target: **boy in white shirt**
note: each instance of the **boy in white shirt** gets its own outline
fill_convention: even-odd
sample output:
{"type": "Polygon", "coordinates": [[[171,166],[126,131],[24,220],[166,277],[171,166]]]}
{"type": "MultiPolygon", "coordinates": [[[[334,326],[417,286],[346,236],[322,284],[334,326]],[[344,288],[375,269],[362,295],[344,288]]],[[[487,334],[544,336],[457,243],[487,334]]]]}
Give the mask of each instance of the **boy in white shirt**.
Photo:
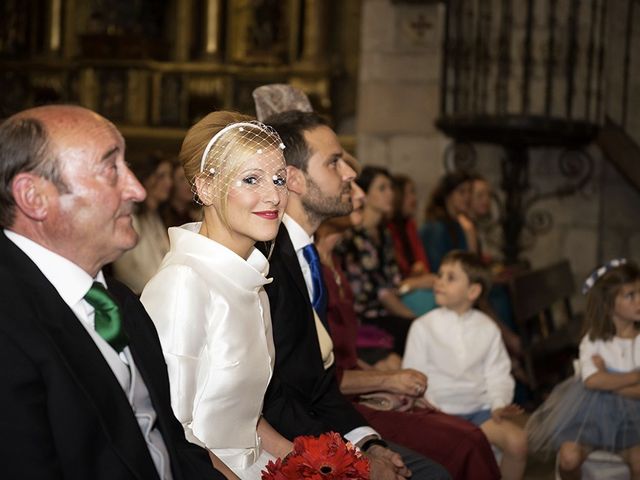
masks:
{"type": "Polygon", "coordinates": [[[440,307],[416,319],[410,328],[403,360],[403,368],[414,368],[428,376],[428,388],[424,398],[430,403],[445,412],[462,417],[478,425],[483,431],[491,444],[502,450],[503,455],[500,468],[504,479],[521,479],[526,465],[527,441],[525,432],[506,418],[522,413],[521,408],[512,403],[515,383],[510,373],[511,364],[499,330],[493,320],[472,306],[489,290],[490,274],[476,255],[468,252],[452,251],[443,259],[434,288],[436,302],[440,307]]]}

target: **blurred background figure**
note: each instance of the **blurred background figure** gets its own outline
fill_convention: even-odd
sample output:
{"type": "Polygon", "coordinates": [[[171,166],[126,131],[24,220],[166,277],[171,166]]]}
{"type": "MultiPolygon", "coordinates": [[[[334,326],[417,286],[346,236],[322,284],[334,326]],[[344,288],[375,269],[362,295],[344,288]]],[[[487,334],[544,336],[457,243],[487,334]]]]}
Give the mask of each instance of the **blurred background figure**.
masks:
{"type": "Polygon", "coordinates": [[[166,228],[174,226],[180,226],[189,223],[201,220],[202,214],[201,208],[194,202],[194,195],[191,187],[185,175],[183,167],[179,162],[175,161],[173,173],[173,184],[169,199],[160,206],[159,212],[166,228]]]}
{"type": "Polygon", "coordinates": [[[420,230],[420,236],[432,271],[438,271],[443,257],[451,250],[459,250],[468,251],[469,247],[465,233],[459,221],[459,215],[468,213],[471,197],[472,184],[470,175],[465,172],[457,171],[444,175],[433,192],[426,210],[425,223],[420,230]]]}
{"type": "Polygon", "coordinates": [[[486,262],[490,261],[485,256],[484,242],[481,227],[482,223],[488,221],[491,217],[492,188],[487,179],[478,174],[471,174],[471,191],[468,210],[458,215],[458,220],[464,231],[469,249],[477,254],[486,262]]]}
{"type": "Polygon", "coordinates": [[[386,224],[393,240],[395,256],[402,277],[402,281],[399,288],[403,303],[409,307],[416,315],[420,315],[434,308],[435,304],[432,288],[436,278],[435,274],[431,272],[425,251],[418,234],[415,216],[417,209],[417,196],[414,182],[407,175],[393,175],[394,199],[392,216],[386,224]]]}
{"type": "Polygon", "coordinates": [[[384,329],[394,337],[394,349],[398,354],[402,354],[408,329],[415,316],[411,310],[403,304],[398,294],[401,277],[399,268],[396,262],[392,238],[386,227],[386,222],[393,210],[393,193],[391,176],[385,168],[366,166],[355,181],[365,193],[365,199],[361,225],[355,225],[345,232],[344,238],[337,250],[355,298],[355,309],[363,324],[372,324],[384,329]]]}
{"type": "MultiPolygon", "coordinates": [[[[393,176],[393,187],[394,191],[393,210],[391,217],[387,225],[393,239],[396,258],[401,274],[403,278],[420,277],[429,271],[428,260],[418,237],[415,216],[417,208],[417,197],[414,183],[408,176],[400,174],[393,176]]],[[[424,286],[430,288],[433,284],[433,276],[424,286]]]]}
{"type": "Polygon", "coordinates": [[[142,158],[132,166],[132,170],[147,192],[147,196],[144,202],[139,204],[138,210],[133,217],[133,225],[139,236],[139,242],[135,248],[127,252],[113,263],[113,275],[139,295],[147,282],[157,270],[164,256],[168,252],[169,246],[167,230],[159,213],[159,206],[168,200],[173,183],[173,166],[170,159],[154,152],[142,158]]]}
{"type": "Polygon", "coordinates": [[[491,185],[486,178],[478,174],[474,174],[472,177],[472,190],[469,213],[472,218],[477,221],[490,217],[491,213],[491,209],[492,189],[491,185]]]}

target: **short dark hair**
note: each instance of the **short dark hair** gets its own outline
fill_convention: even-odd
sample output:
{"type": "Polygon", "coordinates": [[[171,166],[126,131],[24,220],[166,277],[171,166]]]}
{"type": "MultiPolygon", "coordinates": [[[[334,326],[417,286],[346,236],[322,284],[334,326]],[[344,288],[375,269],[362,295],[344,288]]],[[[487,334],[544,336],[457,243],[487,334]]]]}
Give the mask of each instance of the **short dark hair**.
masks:
{"type": "Polygon", "coordinates": [[[488,269],[482,261],[479,256],[471,252],[459,250],[452,250],[444,256],[440,265],[456,263],[459,263],[462,269],[468,277],[470,284],[479,284],[482,291],[476,302],[487,295],[492,283],[491,278],[491,274],[488,269]]]}
{"type": "Polygon", "coordinates": [[[291,110],[272,115],[266,119],[264,123],[271,126],[276,130],[285,146],[284,155],[287,165],[293,166],[307,173],[308,161],[311,153],[303,134],[321,126],[328,126],[328,122],[318,114],[314,112],[304,112],[296,110],[291,110]]]}
{"type": "Polygon", "coordinates": [[[59,162],[52,152],[47,131],[43,123],[39,119],[17,116],[9,118],[0,125],[0,227],[5,228],[12,226],[15,219],[15,199],[12,192],[12,181],[17,174],[24,172],[33,172],[49,180],[61,191],[70,191],[62,178],[59,162]]]}
{"type": "Polygon", "coordinates": [[[374,166],[365,166],[356,180],[356,183],[362,188],[365,193],[369,193],[368,192],[374,179],[378,176],[384,176],[390,180],[392,180],[392,177],[390,173],[386,168],[374,166]]]}

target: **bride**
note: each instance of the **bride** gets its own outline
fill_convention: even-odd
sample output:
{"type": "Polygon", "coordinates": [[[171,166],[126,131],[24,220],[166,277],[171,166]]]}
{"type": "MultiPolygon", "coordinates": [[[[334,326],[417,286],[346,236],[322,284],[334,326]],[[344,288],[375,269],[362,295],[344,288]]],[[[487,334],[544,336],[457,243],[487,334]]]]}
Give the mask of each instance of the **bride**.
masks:
{"type": "Polygon", "coordinates": [[[242,479],[257,479],[269,459],[285,456],[292,448],[291,443],[276,432],[261,415],[263,398],[273,372],[274,355],[269,304],[263,286],[273,280],[267,277],[269,266],[267,258],[255,247],[255,242],[271,242],[276,236],[287,202],[286,171],[280,138],[273,129],[246,116],[227,112],[212,112],[190,129],[183,142],[180,157],[187,177],[193,187],[197,201],[204,206],[204,221],[168,229],[171,247],[158,272],[145,287],[141,299],[158,330],[170,378],[172,406],[190,441],[208,448],[216,467],[221,467],[218,458],[242,479]]]}

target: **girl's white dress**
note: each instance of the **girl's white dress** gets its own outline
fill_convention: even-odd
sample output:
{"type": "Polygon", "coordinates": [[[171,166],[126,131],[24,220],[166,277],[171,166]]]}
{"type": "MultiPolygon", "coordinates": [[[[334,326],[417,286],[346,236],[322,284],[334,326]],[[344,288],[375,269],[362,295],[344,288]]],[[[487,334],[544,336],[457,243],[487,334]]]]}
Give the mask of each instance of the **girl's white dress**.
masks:
{"type": "Polygon", "coordinates": [[[158,272],[145,287],[141,300],[156,325],[167,364],[170,381],[172,406],[190,441],[210,449],[242,479],[259,479],[261,471],[272,456],[261,449],[256,427],[261,415],[264,395],[272,375],[275,356],[268,298],[263,286],[272,280],[266,277],[269,265],[265,256],[255,248],[246,261],[225,247],[199,234],[200,222],[169,229],[171,247],[158,272]]]}
{"type": "Polygon", "coordinates": [[[599,355],[604,359],[606,369],[611,372],[629,372],[640,368],[640,338],[626,339],[615,337],[607,341],[599,340],[591,341],[586,335],[580,343],[579,372],[556,387],[545,402],[534,412],[526,426],[531,451],[550,453],[557,451],[562,443],[569,441],[592,447],[597,450],[617,452],[640,444],[640,400],[621,395],[610,391],[596,390],[585,388],[583,381],[598,371],[592,359],[593,355],[599,355]]]}

